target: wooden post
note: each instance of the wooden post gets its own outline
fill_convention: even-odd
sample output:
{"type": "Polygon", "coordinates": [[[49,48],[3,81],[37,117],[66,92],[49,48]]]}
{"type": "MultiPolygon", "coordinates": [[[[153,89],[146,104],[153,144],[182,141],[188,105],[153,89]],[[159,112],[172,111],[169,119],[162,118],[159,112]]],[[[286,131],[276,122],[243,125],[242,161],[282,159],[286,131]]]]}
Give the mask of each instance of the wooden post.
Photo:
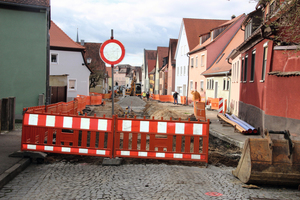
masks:
{"type": "Polygon", "coordinates": [[[9,119],[8,117],[9,125],[8,130],[11,131],[9,130],[14,130],[15,128],[15,105],[16,97],[9,97],[8,103],[9,105],[9,119]]]}
{"type": "Polygon", "coordinates": [[[1,116],[1,130],[8,130],[8,123],[9,125],[8,121],[9,109],[8,102],[8,98],[3,98],[2,101],[2,107],[1,111],[2,109],[1,116]]]}

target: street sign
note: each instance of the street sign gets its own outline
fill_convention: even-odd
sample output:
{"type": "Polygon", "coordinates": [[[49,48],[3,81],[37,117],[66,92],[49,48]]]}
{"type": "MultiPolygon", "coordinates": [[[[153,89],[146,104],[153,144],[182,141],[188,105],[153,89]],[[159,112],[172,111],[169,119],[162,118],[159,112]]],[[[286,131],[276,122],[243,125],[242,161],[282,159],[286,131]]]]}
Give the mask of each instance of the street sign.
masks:
{"type": "Polygon", "coordinates": [[[116,64],[120,63],[123,59],[125,55],[125,49],[123,45],[120,41],[113,39],[111,39],[106,41],[101,45],[100,50],[100,56],[101,58],[105,63],[113,65],[116,64]]]}

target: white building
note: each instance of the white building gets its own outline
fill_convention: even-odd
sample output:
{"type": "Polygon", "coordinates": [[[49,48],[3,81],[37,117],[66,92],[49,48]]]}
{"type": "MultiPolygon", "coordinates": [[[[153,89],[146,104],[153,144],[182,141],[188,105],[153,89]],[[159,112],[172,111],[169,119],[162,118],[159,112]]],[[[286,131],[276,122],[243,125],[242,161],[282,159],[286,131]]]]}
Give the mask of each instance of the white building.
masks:
{"type": "Polygon", "coordinates": [[[198,19],[183,18],[179,34],[178,40],[175,57],[176,62],[175,83],[175,90],[182,96],[187,96],[188,80],[189,80],[188,73],[189,59],[187,53],[191,51],[199,42],[199,35],[210,32],[211,29],[227,21],[225,20],[198,19]]]}
{"type": "Polygon", "coordinates": [[[83,52],[85,48],[75,42],[70,38],[53,22],[51,22],[50,35],[50,77],[52,77],[52,81],[56,77],[61,77],[52,82],[50,86],[55,87],[67,86],[67,93],[66,100],[69,101],[73,100],[78,95],[89,95],[89,78],[91,71],[84,59],[83,52]],[[61,79],[63,74],[66,80],[61,79]]]}

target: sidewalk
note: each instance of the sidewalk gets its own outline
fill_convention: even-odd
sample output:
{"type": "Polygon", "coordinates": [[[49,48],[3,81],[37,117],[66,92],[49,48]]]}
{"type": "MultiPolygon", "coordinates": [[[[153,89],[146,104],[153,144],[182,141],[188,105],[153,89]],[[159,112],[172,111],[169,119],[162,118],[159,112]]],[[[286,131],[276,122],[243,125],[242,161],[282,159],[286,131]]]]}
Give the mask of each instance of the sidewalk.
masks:
{"type": "MultiPolygon", "coordinates": [[[[14,152],[19,151],[21,147],[21,135],[22,133],[20,125],[15,131],[7,132],[1,132],[0,137],[0,161],[1,159],[0,168],[0,188],[1,188],[23,170],[30,164],[30,158],[23,158],[9,157],[10,154],[14,152]]],[[[244,135],[238,132],[235,132],[233,127],[227,127],[222,125],[218,120],[217,115],[217,111],[211,111],[207,110],[206,113],[207,119],[210,119],[211,122],[210,127],[210,134],[214,136],[241,148],[243,148],[244,142],[247,138],[259,138],[262,136],[256,135],[244,135]]],[[[181,106],[187,110],[193,110],[193,107],[189,106],[181,106]]]]}
{"type": "Polygon", "coordinates": [[[11,180],[30,164],[30,160],[29,158],[25,158],[9,157],[10,154],[14,152],[19,151],[21,147],[21,135],[22,131],[19,129],[16,130],[8,132],[1,132],[0,137],[0,161],[1,159],[0,168],[0,188],[1,188],[7,183],[11,180]]]}

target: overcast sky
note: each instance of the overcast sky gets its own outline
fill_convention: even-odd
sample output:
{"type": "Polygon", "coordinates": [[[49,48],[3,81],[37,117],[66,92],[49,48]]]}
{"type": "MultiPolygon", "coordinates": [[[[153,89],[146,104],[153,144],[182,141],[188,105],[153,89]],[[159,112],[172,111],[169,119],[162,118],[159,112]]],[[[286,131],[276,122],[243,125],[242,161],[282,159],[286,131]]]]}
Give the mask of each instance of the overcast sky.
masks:
{"type": "Polygon", "coordinates": [[[114,31],[114,38],[118,40],[124,44],[126,51],[125,57],[121,64],[129,64],[134,66],[138,66],[142,65],[143,53],[143,49],[157,50],[157,46],[168,46],[170,38],[178,39],[180,27],[183,18],[221,19],[229,20],[233,14],[237,16],[243,13],[247,14],[254,10],[256,5],[255,0],[160,0],[62,0],[51,0],[51,19],[71,38],[76,42],[77,29],[78,27],[79,40],[83,39],[87,42],[97,42],[102,43],[110,38],[112,28],[114,31]]]}

